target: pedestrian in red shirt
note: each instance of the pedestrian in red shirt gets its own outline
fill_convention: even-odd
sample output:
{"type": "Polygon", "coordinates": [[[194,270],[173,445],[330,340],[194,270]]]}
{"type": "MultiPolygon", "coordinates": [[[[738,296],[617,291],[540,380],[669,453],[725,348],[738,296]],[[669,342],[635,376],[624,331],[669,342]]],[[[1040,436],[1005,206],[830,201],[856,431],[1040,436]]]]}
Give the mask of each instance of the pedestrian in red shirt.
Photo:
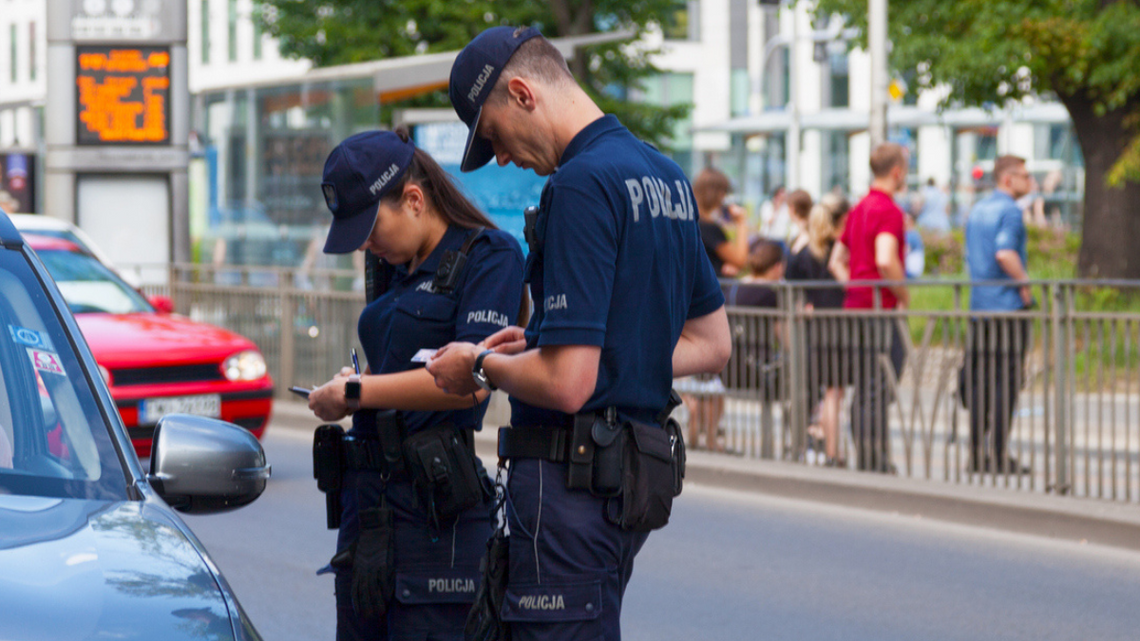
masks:
{"type": "MultiPolygon", "coordinates": [[[[838,281],[895,281],[891,284],[848,288],[844,304],[845,309],[888,310],[905,309],[909,301],[903,264],[905,223],[904,214],[895,203],[894,196],[905,189],[910,157],[906,148],[894,143],[883,143],[872,152],[870,162],[873,178],[869,193],[850,211],[844,233],[835,246],[828,265],[838,281]]],[[[858,454],[858,469],[893,473],[895,468],[890,462],[890,442],[888,428],[888,408],[892,399],[885,369],[879,356],[887,353],[896,378],[905,364],[906,355],[895,317],[878,314],[869,314],[852,320],[848,339],[851,349],[855,393],[851,405],[851,426],[858,454]]]]}

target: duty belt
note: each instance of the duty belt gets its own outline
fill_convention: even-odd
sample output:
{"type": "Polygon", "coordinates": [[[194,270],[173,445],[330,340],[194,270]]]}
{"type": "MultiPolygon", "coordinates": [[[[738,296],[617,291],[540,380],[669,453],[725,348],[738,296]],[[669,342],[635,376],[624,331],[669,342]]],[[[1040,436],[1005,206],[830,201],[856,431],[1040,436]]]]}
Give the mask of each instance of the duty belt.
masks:
{"type": "Polygon", "coordinates": [[[348,437],[341,442],[345,470],[377,471],[383,474],[397,476],[404,472],[404,462],[402,457],[398,457],[393,460],[386,459],[382,442],[376,438],[360,438],[348,437]]]}
{"type": "Polygon", "coordinates": [[[501,427],[498,434],[498,457],[503,458],[537,458],[557,462],[563,462],[569,459],[569,452],[571,445],[571,430],[560,426],[526,426],[524,427],[501,427]]]}

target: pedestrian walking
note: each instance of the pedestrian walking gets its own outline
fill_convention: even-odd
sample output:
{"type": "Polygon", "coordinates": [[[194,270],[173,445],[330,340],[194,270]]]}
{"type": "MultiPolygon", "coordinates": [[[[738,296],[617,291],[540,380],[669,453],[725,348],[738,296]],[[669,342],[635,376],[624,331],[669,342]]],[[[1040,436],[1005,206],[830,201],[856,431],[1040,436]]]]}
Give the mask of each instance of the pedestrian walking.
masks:
{"type": "Polygon", "coordinates": [[[883,310],[905,309],[909,301],[904,268],[904,214],[895,201],[895,195],[905,190],[909,159],[907,149],[895,143],[883,143],[872,152],[870,162],[873,178],[869,193],[850,211],[844,232],[832,251],[829,267],[839,281],[895,281],[891,284],[870,286],[849,286],[843,307],[852,310],[867,310],[867,314],[854,320],[850,326],[848,335],[851,353],[855,389],[851,407],[852,431],[858,455],[858,469],[892,473],[895,468],[891,462],[887,411],[892,398],[888,373],[879,356],[887,355],[895,378],[900,375],[907,357],[896,319],[882,314],[883,310]]]}
{"type": "Polygon", "coordinates": [[[1025,353],[1030,342],[1028,319],[1018,317],[1017,312],[1031,308],[1034,302],[1027,281],[1027,236],[1021,208],[1016,201],[1030,192],[1033,182],[1022,158],[1010,154],[995,159],[993,174],[996,189],[972,208],[966,225],[966,255],[971,281],[978,283],[971,287],[967,347],[960,383],[961,400],[969,407],[971,434],[971,468],[973,472],[1023,473],[1029,470],[1007,454],[1007,441],[1022,380],[1025,353]],[[992,284],[1005,280],[1010,284],[992,284]]]}

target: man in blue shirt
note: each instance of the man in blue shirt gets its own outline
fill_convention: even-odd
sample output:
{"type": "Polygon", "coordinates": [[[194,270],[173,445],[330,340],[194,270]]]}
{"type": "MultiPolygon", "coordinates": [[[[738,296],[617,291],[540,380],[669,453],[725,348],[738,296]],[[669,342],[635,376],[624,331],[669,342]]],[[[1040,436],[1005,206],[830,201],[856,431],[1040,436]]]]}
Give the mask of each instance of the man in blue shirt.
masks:
{"type": "Polygon", "coordinates": [[[732,351],[723,295],[702,245],[691,188],[679,166],[635,137],[612,116],[606,116],[575,81],[558,50],[532,28],[495,27],[480,34],[458,55],[449,81],[452,104],[471,130],[462,168],[471,171],[495,157],[501,166],[510,162],[549,177],[543,192],[525,272],[536,308],[527,328],[503,329],[480,346],[453,342],[428,364],[438,384],[454,394],[470,394],[473,372],[482,382],[508,391],[512,405],[511,432],[547,434],[550,454],[506,455],[510,460],[508,516],[510,528],[508,586],[502,610],[514,640],[620,639],[620,609],[634,558],[648,534],[624,529],[612,521],[614,502],[591,491],[569,488],[566,448],[558,446],[581,414],[595,412],[624,421],[661,425],[658,415],[668,404],[673,377],[721,371],[732,351]]]}
{"type": "MultiPolygon", "coordinates": [[[[1022,473],[1029,471],[1006,453],[1006,440],[1021,383],[1024,355],[1029,342],[1027,320],[1009,316],[991,316],[975,313],[971,317],[964,365],[960,382],[962,400],[969,407],[972,443],[971,469],[975,472],[1022,473]]],[[[1022,213],[1015,201],[1030,191],[1031,181],[1023,158],[1006,154],[996,159],[993,174],[996,187],[992,194],[977,203],[971,211],[965,229],[967,262],[972,282],[977,283],[971,288],[970,311],[1006,314],[1030,308],[1033,304],[1030,288],[1026,285],[1027,245],[1022,213]],[[1004,280],[1010,284],[992,284],[1004,280]]]]}

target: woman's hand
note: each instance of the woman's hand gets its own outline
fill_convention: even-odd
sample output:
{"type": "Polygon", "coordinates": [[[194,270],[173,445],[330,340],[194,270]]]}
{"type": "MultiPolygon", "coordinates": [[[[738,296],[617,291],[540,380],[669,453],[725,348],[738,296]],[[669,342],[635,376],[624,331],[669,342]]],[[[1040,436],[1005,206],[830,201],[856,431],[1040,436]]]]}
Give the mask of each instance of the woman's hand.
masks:
{"type": "Polygon", "coordinates": [[[318,418],[324,421],[339,421],[350,413],[344,397],[345,387],[349,374],[354,374],[351,368],[345,367],[338,376],[311,392],[308,399],[308,406],[318,418]]]}

